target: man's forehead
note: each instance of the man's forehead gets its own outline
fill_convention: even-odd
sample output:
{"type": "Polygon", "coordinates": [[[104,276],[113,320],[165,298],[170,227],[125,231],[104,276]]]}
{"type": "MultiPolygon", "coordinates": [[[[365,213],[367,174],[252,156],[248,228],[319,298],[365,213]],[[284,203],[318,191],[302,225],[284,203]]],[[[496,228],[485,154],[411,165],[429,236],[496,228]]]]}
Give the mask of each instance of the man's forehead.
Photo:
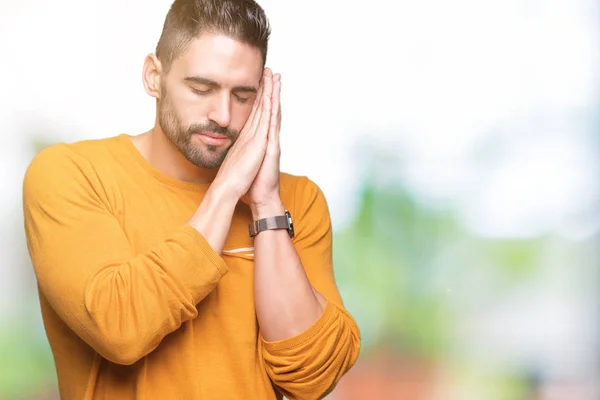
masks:
{"type": "Polygon", "coordinates": [[[262,55],[259,49],[225,36],[205,33],[190,43],[182,54],[175,60],[173,65],[177,70],[181,78],[194,77],[201,77],[216,82],[224,86],[232,86],[257,84],[262,75],[262,55]]]}

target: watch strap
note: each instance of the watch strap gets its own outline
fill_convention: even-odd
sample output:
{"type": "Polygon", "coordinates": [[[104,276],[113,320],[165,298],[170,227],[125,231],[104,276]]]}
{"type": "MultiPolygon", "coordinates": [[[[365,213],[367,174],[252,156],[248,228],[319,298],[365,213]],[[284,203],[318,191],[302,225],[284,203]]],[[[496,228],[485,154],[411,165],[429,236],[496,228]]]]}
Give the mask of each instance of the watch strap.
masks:
{"type": "Polygon", "coordinates": [[[289,237],[293,237],[294,235],[293,227],[291,217],[288,211],[286,209],[286,214],[284,215],[268,217],[260,219],[255,221],[249,225],[249,233],[251,238],[253,238],[259,233],[266,230],[283,229],[288,230],[289,237]]]}

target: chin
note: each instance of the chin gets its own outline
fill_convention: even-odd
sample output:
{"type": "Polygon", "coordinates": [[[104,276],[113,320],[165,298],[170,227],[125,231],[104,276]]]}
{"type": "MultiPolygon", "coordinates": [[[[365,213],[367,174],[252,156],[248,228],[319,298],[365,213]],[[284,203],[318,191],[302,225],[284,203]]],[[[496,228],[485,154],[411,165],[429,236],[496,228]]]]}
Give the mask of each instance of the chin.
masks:
{"type": "Polygon", "coordinates": [[[204,156],[196,159],[194,164],[201,168],[210,169],[218,169],[224,161],[225,156],[223,152],[213,153],[206,154],[204,151],[204,156]]]}

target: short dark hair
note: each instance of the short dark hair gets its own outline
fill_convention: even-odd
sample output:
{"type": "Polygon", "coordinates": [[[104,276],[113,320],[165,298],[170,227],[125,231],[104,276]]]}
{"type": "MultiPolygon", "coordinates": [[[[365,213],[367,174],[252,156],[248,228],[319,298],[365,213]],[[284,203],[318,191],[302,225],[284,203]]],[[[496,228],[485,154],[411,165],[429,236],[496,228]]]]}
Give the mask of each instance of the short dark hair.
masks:
{"type": "Polygon", "coordinates": [[[225,35],[241,42],[259,48],[263,57],[263,65],[266,61],[268,43],[270,32],[270,25],[263,9],[253,0],[174,0],[166,17],[161,35],[156,48],[156,55],[163,65],[164,71],[168,72],[174,60],[185,51],[190,42],[205,32],[225,35]]]}

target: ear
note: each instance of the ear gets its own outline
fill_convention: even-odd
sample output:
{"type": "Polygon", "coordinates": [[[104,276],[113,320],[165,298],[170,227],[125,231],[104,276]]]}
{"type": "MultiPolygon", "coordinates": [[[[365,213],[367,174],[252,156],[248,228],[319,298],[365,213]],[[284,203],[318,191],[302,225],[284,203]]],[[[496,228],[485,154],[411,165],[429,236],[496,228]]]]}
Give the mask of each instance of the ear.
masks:
{"type": "Polygon", "coordinates": [[[155,54],[151,53],[146,56],[144,61],[142,78],[145,90],[151,96],[160,99],[161,93],[161,80],[162,66],[155,54]]]}

